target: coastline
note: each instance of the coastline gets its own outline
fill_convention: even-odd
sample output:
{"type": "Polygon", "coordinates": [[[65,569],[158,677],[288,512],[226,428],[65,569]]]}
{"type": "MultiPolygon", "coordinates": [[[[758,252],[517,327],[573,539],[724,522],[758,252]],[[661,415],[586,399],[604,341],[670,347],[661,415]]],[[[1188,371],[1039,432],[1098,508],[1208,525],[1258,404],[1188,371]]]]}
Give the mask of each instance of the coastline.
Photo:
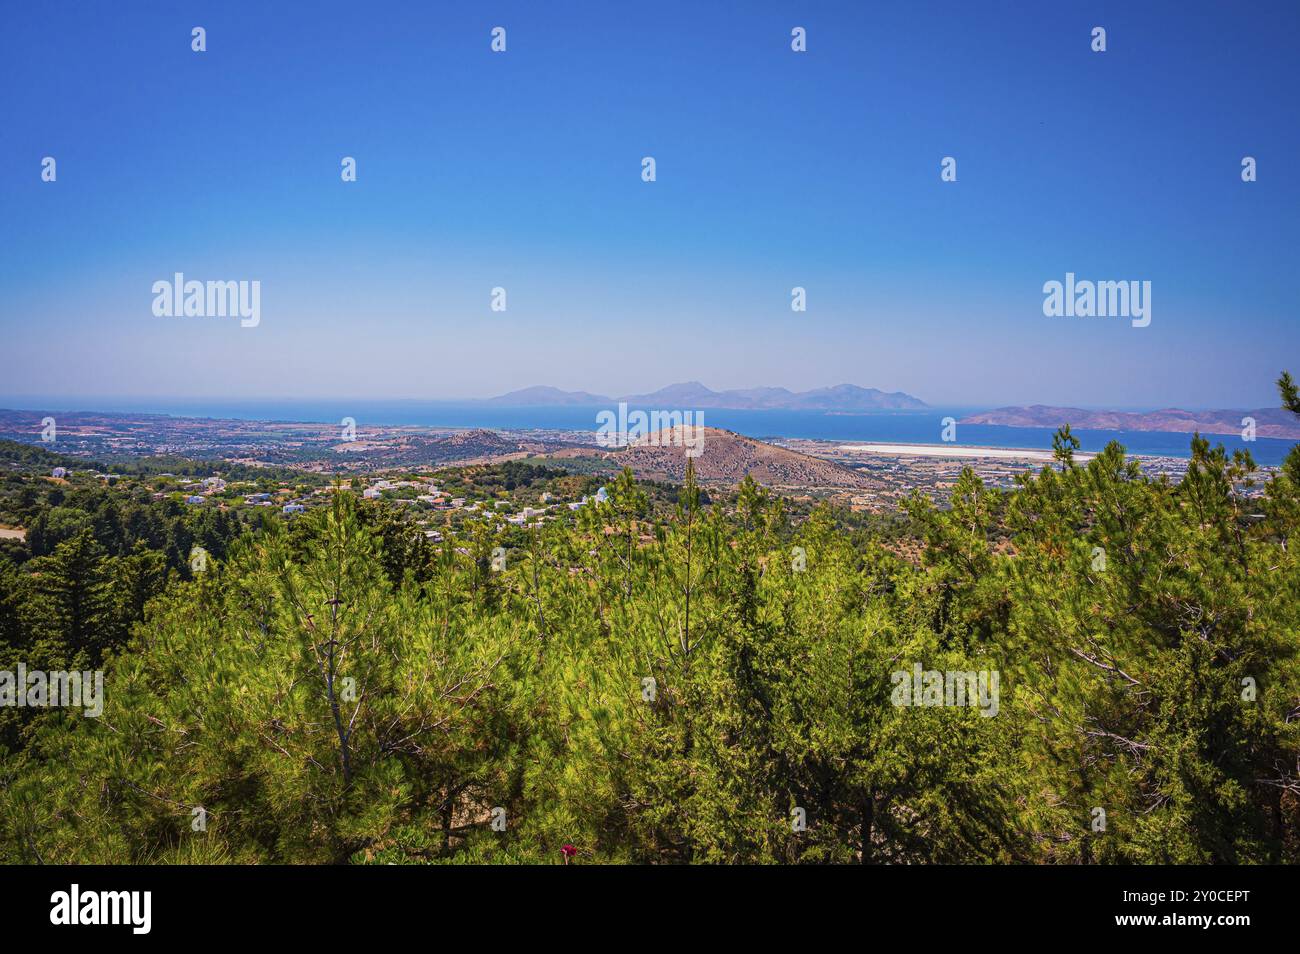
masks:
{"type": "MultiPolygon", "coordinates": [[[[838,445],[841,452],[892,457],[909,456],[952,458],[985,458],[1049,462],[1055,459],[1052,450],[948,444],[937,445],[933,444],[861,443],[838,445]]],[[[1075,461],[1084,462],[1093,459],[1096,455],[1091,453],[1075,452],[1075,461]]]]}

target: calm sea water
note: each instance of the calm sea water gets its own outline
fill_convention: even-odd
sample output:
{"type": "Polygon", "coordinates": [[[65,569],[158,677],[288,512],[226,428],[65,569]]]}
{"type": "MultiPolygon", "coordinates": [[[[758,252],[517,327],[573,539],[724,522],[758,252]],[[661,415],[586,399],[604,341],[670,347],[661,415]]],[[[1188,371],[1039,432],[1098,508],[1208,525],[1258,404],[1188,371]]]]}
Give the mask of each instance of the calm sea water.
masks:
{"type": "MultiPolygon", "coordinates": [[[[354,417],[359,425],[375,424],[502,429],[595,430],[598,407],[503,407],[494,405],[416,401],[278,400],[244,401],[135,399],[81,400],[69,407],[66,400],[35,403],[28,397],[20,403],[5,402],[2,406],[48,410],[152,413],[247,420],[337,423],[344,417],[354,417]]],[[[902,412],[898,411],[847,414],[812,411],[704,409],[702,423],[756,438],[801,438],[857,442],[940,443],[944,417],[960,418],[987,408],[951,407],[902,412]]],[[[1097,451],[1116,439],[1132,454],[1188,458],[1191,436],[1179,433],[1075,430],[1084,451],[1097,451]]],[[[1054,428],[1019,428],[983,425],[958,425],[957,444],[1050,450],[1054,428]]],[[[1260,438],[1248,444],[1235,435],[1212,435],[1211,443],[1222,443],[1228,451],[1247,447],[1258,464],[1279,465],[1296,441],[1260,438]]]]}

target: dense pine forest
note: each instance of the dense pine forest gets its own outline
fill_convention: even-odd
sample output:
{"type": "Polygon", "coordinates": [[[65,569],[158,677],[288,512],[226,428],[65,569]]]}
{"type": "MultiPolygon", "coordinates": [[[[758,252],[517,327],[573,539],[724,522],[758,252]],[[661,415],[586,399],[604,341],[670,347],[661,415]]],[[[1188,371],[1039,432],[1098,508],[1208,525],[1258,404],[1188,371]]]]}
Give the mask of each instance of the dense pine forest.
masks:
{"type": "MultiPolygon", "coordinates": [[[[803,514],[751,481],[706,499],[690,474],[667,506],[627,472],[608,485],[608,499],[508,537],[488,521],[474,521],[434,542],[399,511],[338,488],[326,507],[246,522],[211,508],[196,512],[111,487],[51,493],[18,474],[5,480],[6,501],[30,519],[28,539],[0,554],[0,669],[104,670],[103,714],[64,708],[0,708],[0,859],[9,863],[752,863],[1297,863],[1300,849],[1300,447],[1256,499],[1237,493],[1255,469],[1248,456],[1193,439],[1191,464],[1181,484],[1147,478],[1116,443],[1083,465],[1067,428],[1057,436],[1057,460],[1003,493],[965,471],[945,509],[916,494],[896,519],[860,526],[825,506],[803,514]],[[923,670],[997,673],[997,707],[898,704],[897,673],[923,670]],[[199,544],[211,557],[197,573],[188,555],[199,544]]],[[[1283,398],[1297,411],[1295,388],[1283,378],[1283,398]]]]}

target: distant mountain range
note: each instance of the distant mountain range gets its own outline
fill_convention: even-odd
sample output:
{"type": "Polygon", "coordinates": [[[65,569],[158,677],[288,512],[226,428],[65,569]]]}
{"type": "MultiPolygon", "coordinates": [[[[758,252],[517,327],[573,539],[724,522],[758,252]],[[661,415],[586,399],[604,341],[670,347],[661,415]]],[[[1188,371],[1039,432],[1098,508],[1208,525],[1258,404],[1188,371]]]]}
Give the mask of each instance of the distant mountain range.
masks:
{"type": "Polygon", "coordinates": [[[583,391],[564,391],[550,386],[534,386],[489,399],[485,403],[502,406],[609,406],[621,402],[645,408],[682,409],[714,408],[849,411],[926,409],[927,403],[902,392],[889,392],[847,384],[795,393],[783,387],[764,387],[715,391],[700,383],[694,381],[670,385],[650,393],[613,398],[583,391]]]}
{"type": "Polygon", "coordinates": [[[1004,407],[964,417],[960,423],[1042,428],[1057,428],[1067,423],[1076,428],[1096,430],[1149,431],[1227,435],[1242,435],[1244,418],[1252,417],[1256,424],[1256,437],[1300,440],[1300,420],[1281,408],[1266,408],[1251,410],[1218,410],[1190,411],[1172,408],[1146,412],[1124,412],[1038,405],[1004,407]]]}
{"type": "Polygon", "coordinates": [[[482,403],[517,407],[534,406],[598,406],[612,403],[612,398],[583,391],[566,391],[553,387],[539,385],[518,390],[486,400],[482,403]]]}

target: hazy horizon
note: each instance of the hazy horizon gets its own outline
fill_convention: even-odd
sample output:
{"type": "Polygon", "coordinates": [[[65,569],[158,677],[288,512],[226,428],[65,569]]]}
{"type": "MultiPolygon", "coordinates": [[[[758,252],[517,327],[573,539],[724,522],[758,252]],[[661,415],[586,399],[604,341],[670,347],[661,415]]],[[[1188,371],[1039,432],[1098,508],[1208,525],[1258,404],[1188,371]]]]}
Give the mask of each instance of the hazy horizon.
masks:
{"type": "MultiPolygon", "coordinates": [[[[444,397],[338,394],[244,395],[204,394],[131,394],[105,395],[0,394],[0,410],[57,410],[95,413],[149,413],[145,407],[153,404],[161,412],[183,417],[186,406],[246,406],[251,409],[257,406],[331,404],[346,405],[427,404],[454,407],[490,402],[510,392],[474,396],[460,395],[444,397]]],[[[1025,400],[996,404],[989,402],[927,402],[923,396],[903,392],[924,402],[927,407],[919,409],[855,409],[853,414],[913,414],[938,409],[972,412],[1000,407],[1057,406],[1086,410],[1137,413],[1174,409],[1196,412],[1219,410],[1255,410],[1276,408],[1279,404],[1275,398],[1253,406],[1148,404],[1143,405],[1091,404],[1056,404],[1052,402],[1025,400]]],[[[585,391],[617,401],[632,395],[601,395],[589,388],[578,387],[570,390],[585,391]]],[[[710,388],[715,391],[734,390],[782,385],[749,385],[736,388],[710,388]]],[[[845,411],[820,411],[806,408],[802,413],[850,413],[845,411]]],[[[516,391],[546,384],[539,383],[511,389],[516,391]]],[[[586,406],[585,405],[536,405],[540,407],[586,406]]],[[[654,387],[643,393],[660,390],[654,387]]],[[[668,382],[672,385],[690,382],[668,382]]]]}

